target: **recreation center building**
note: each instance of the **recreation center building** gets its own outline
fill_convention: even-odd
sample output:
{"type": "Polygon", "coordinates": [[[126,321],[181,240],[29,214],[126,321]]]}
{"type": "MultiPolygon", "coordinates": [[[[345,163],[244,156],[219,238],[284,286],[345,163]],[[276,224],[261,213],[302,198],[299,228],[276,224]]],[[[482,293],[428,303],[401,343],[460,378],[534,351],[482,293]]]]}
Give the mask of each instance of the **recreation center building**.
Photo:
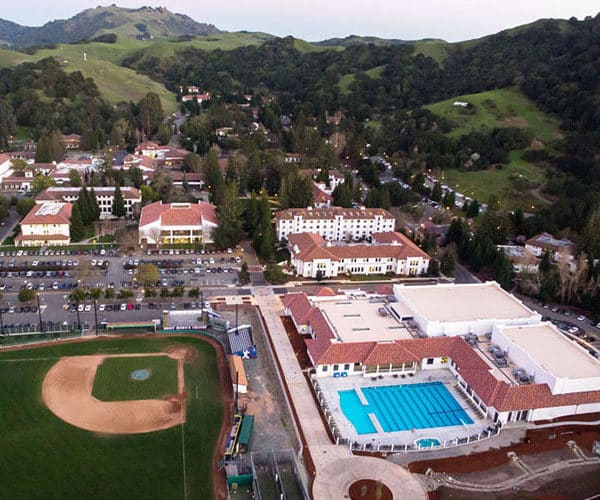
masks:
{"type": "Polygon", "coordinates": [[[563,333],[494,282],[472,284],[450,284],[415,286],[395,285],[391,294],[383,295],[341,291],[315,294],[296,293],[283,296],[284,314],[290,316],[298,332],[304,336],[308,356],[313,365],[312,379],[317,397],[328,420],[336,422],[336,436],[358,441],[366,434],[373,434],[379,443],[399,442],[384,437],[396,437],[406,444],[406,437],[438,436],[429,447],[463,444],[495,435],[508,422],[549,420],[569,416],[576,420],[579,414],[600,413],[600,362],[574,339],[563,333]]]}

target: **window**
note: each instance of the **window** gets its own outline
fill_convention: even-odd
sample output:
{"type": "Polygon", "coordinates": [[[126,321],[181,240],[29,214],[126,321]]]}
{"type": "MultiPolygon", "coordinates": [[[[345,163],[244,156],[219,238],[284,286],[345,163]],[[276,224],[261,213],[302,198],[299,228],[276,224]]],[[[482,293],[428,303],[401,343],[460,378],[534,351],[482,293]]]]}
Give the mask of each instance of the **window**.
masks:
{"type": "Polygon", "coordinates": [[[346,371],[350,369],[350,364],[344,364],[344,370],[346,371]]]}
{"type": "Polygon", "coordinates": [[[334,364],[333,367],[333,371],[337,371],[339,370],[339,366],[338,364],[334,364]]]}
{"type": "Polygon", "coordinates": [[[327,372],[328,370],[328,365],[322,365],[322,372],[327,372]]]}
{"type": "Polygon", "coordinates": [[[434,362],[434,358],[428,358],[427,360],[427,364],[430,365],[432,365],[434,362]]]}

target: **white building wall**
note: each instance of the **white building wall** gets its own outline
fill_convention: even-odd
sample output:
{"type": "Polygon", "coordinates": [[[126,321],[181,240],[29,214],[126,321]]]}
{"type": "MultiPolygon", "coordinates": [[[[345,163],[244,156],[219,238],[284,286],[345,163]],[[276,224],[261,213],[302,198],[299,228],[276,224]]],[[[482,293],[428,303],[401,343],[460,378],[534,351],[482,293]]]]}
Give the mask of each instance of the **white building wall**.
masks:
{"type": "Polygon", "coordinates": [[[373,233],[382,232],[394,231],[395,227],[395,220],[392,218],[385,218],[381,216],[377,216],[372,219],[350,219],[337,216],[331,219],[319,219],[305,218],[300,216],[296,216],[291,219],[282,219],[276,220],[276,231],[278,240],[286,238],[291,234],[310,232],[321,235],[325,239],[331,241],[345,240],[352,239],[357,240],[370,237],[373,233]]]}

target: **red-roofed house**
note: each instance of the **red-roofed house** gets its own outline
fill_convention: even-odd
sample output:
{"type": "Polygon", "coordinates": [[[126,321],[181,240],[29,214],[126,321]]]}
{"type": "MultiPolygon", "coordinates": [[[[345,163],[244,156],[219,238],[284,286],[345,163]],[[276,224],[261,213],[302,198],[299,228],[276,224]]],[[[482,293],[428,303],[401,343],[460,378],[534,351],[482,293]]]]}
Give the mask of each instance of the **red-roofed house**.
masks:
{"type": "Polygon", "coordinates": [[[39,205],[35,205],[20,223],[21,231],[15,239],[15,244],[23,246],[66,245],[70,245],[70,220],[72,209],[72,203],[47,203],[39,205]]]}
{"type": "Polygon", "coordinates": [[[139,226],[139,244],[155,245],[161,244],[196,243],[212,243],[212,232],[218,224],[214,205],[201,201],[196,204],[190,203],[164,203],[161,201],[142,207],[139,226]]]}
{"type": "Polygon", "coordinates": [[[289,234],[288,245],[291,258],[291,262],[300,276],[316,278],[319,273],[322,278],[336,277],[341,274],[349,273],[359,275],[382,274],[390,273],[415,276],[427,273],[430,257],[409,239],[400,233],[387,232],[373,234],[374,245],[362,244],[355,245],[349,244],[333,245],[318,234],[308,233],[289,234]]]}

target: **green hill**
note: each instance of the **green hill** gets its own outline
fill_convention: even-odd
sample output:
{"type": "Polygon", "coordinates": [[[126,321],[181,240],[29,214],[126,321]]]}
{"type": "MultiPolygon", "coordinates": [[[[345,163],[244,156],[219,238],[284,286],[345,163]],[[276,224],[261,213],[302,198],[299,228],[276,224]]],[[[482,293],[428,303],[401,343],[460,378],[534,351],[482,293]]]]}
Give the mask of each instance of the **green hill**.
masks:
{"type": "MultiPolygon", "coordinates": [[[[456,138],[473,131],[488,131],[496,127],[519,127],[531,129],[536,140],[536,147],[553,149],[553,143],[561,136],[558,121],[542,111],[516,88],[507,88],[473,94],[466,94],[426,106],[431,111],[447,119],[454,126],[449,136],[456,138]],[[467,108],[452,105],[457,101],[470,103],[471,107],[467,108]]],[[[524,150],[510,152],[507,164],[501,169],[493,168],[477,171],[466,171],[454,169],[443,170],[442,179],[446,184],[467,195],[485,201],[493,194],[505,200],[509,208],[520,208],[530,213],[547,204],[539,192],[545,181],[545,167],[525,161],[522,157],[524,150]]]]}
{"type": "Polygon", "coordinates": [[[55,20],[38,27],[22,26],[12,22],[0,19],[0,39],[11,46],[20,47],[27,47],[60,43],[69,43],[84,39],[90,39],[101,34],[114,33],[123,38],[137,39],[135,38],[153,39],[165,37],[195,35],[219,33],[218,29],[212,25],[198,22],[185,15],[174,13],[162,7],[155,8],[146,6],[136,9],[123,8],[112,5],[107,7],[100,6],[92,9],[87,9],[66,20],[55,20]]]}
{"type": "Polygon", "coordinates": [[[449,135],[454,137],[458,137],[474,130],[491,129],[497,127],[519,127],[532,129],[536,138],[546,143],[552,142],[559,133],[559,126],[557,120],[541,111],[534,103],[515,88],[507,88],[472,94],[460,95],[447,100],[425,106],[434,113],[445,118],[452,124],[453,128],[449,135]],[[469,103],[471,107],[467,108],[452,105],[456,101],[469,103]]]}

